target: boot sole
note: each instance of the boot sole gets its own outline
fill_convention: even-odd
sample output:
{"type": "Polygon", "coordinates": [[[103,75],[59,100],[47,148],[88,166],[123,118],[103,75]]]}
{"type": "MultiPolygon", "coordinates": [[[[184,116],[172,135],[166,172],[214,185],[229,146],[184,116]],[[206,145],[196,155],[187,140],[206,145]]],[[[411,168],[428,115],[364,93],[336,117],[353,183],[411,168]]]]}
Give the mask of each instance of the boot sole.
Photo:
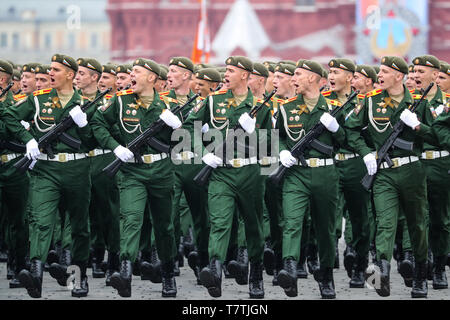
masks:
{"type": "Polygon", "coordinates": [[[34,286],[34,282],[32,276],[31,278],[31,274],[25,274],[21,272],[18,276],[20,282],[25,289],[26,287],[27,292],[31,298],[41,298],[41,293],[39,289],[34,286]]]}
{"type": "Polygon", "coordinates": [[[408,280],[408,281],[411,280],[412,282],[414,271],[413,267],[411,263],[405,263],[401,262],[399,266],[399,272],[403,279],[408,280]]]}
{"type": "Polygon", "coordinates": [[[390,280],[382,277],[380,277],[380,289],[375,289],[377,294],[382,297],[386,297],[390,296],[390,280]]]}
{"type": "Polygon", "coordinates": [[[24,287],[20,282],[19,280],[19,283],[11,283],[10,281],[9,286],[10,289],[20,288],[24,288],[24,287]]]}
{"type": "Polygon", "coordinates": [[[433,288],[433,289],[437,290],[448,289],[448,284],[446,285],[435,285],[434,282],[432,286],[433,288]]]}
{"type": "Polygon", "coordinates": [[[203,286],[207,288],[208,292],[211,296],[216,298],[221,296],[221,288],[217,286],[215,282],[215,278],[211,273],[206,271],[205,272],[201,271],[199,277],[201,282],[203,286]]]}
{"type": "Polygon", "coordinates": [[[264,297],[264,293],[262,294],[251,294],[249,293],[250,300],[251,299],[263,299],[264,297]]]}
{"type": "Polygon", "coordinates": [[[351,288],[364,288],[364,283],[360,284],[354,284],[350,283],[349,286],[351,288]]]}
{"type": "Polygon", "coordinates": [[[280,272],[278,275],[277,279],[278,283],[279,286],[284,289],[285,293],[288,297],[295,297],[299,294],[298,293],[295,287],[296,287],[296,278],[294,281],[290,275],[280,272]]]}
{"type": "Polygon", "coordinates": [[[170,293],[166,293],[162,292],[162,297],[167,298],[171,298],[169,297],[175,298],[177,293],[178,292],[170,293]]]}
{"type": "Polygon", "coordinates": [[[124,284],[121,278],[119,277],[113,277],[112,275],[110,282],[112,287],[117,290],[119,295],[122,297],[131,297],[131,289],[127,288],[125,288],[124,284]]]}
{"type": "Polygon", "coordinates": [[[427,298],[427,294],[420,293],[419,295],[419,293],[415,293],[411,292],[411,297],[414,298],[427,298]]]}
{"type": "Polygon", "coordinates": [[[67,286],[67,280],[69,277],[70,276],[66,273],[64,273],[58,266],[60,265],[55,266],[55,264],[51,264],[49,269],[49,273],[52,278],[56,279],[59,285],[62,286],[67,286]]]}
{"type": "Polygon", "coordinates": [[[72,291],[71,294],[72,297],[75,297],[79,298],[83,297],[87,297],[88,293],[89,292],[83,293],[77,293],[72,291]]]}
{"type": "Polygon", "coordinates": [[[104,278],[106,277],[105,273],[93,273],[92,276],[94,278],[104,278]]]}

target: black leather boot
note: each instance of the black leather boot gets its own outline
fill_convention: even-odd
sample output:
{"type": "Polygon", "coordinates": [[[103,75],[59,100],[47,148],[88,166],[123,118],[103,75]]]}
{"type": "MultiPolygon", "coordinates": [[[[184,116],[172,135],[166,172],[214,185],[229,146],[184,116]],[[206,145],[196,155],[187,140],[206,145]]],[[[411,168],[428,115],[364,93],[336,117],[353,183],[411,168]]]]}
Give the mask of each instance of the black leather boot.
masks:
{"type": "Polygon", "coordinates": [[[266,241],[264,247],[263,264],[267,274],[269,275],[273,275],[274,273],[275,259],[275,255],[273,249],[271,248],[270,241],[266,241]]]}
{"type": "MultiPolygon", "coordinates": [[[[376,276],[374,277],[379,277],[379,281],[377,281],[374,283],[380,283],[375,286],[375,291],[376,289],[377,294],[383,297],[386,297],[390,295],[390,264],[387,260],[383,259],[381,259],[376,265],[377,268],[378,266],[379,272],[375,269],[372,273],[376,276]]],[[[366,281],[372,274],[367,274],[366,272],[365,277],[366,281]]]]}
{"type": "Polygon", "coordinates": [[[263,274],[263,266],[261,262],[257,262],[253,263],[250,263],[249,289],[249,295],[251,299],[263,299],[264,297],[263,274]]]}
{"type": "MultiPolygon", "coordinates": [[[[186,257],[187,258],[192,251],[196,250],[193,239],[193,233],[192,228],[189,228],[189,229],[187,234],[183,236],[183,251],[184,257],[186,257]]],[[[182,265],[180,267],[184,266],[184,261],[182,265]]]]}
{"type": "Polygon", "coordinates": [[[15,262],[15,257],[14,259],[15,254],[11,251],[9,251],[7,261],[7,280],[10,280],[14,278],[15,262]]]}
{"type": "Polygon", "coordinates": [[[162,264],[162,297],[176,297],[177,291],[177,290],[174,273],[173,274],[174,267],[174,263],[175,262],[171,261],[162,264]]]}
{"type": "Polygon", "coordinates": [[[373,264],[374,263],[376,262],[376,249],[375,242],[372,242],[369,247],[369,251],[371,256],[371,260],[373,264]]]}
{"type": "Polygon", "coordinates": [[[364,288],[365,283],[364,272],[366,270],[367,266],[367,258],[365,257],[361,257],[357,254],[356,257],[355,265],[352,271],[352,276],[348,286],[351,288],[364,288]]]}
{"type": "Polygon", "coordinates": [[[198,251],[195,250],[190,252],[187,258],[188,262],[188,266],[192,269],[197,280],[198,285],[199,283],[199,274],[200,270],[199,266],[200,260],[198,251]]]}
{"type": "MultiPolygon", "coordinates": [[[[198,285],[202,285],[200,278],[200,271],[202,270],[209,265],[209,255],[207,251],[205,252],[198,252],[198,272],[197,283],[198,285]]],[[[192,254],[191,252],[190,256],[192,254]]],[[[222,268],[223,270],[223,267],[222,268]]]]}
{"type": "Polygon", "coordinates": [[[249,264],[247,248],[243,247],[239,247],[238,250],[237,259],[229,262],[227,267],[229,272],[239,285],[244,285],[248,284],[248,272],[249,264]]]}
{"type": "Polygon", "coordinates": [[[411,297],[414,298],[426,298],[427,296],[428,289],[427,284],[427,261],[419,262],[416,261],[415,263],[413,281],[412,286],[411,297]]]}
{"type": "Polygon", "coordinates": [[[161,268],[161,262],[158,256],[156,246],[152,246],[151,251],[150,262],[144,261],[141,264],[141,273],[144,277],[149,279],[152,283],[161,283],[162,281],[161,268]]]}
{"type": "Polygon", "coordinates": [[[178,251],[176,263],[177,263],[174,268],[175,274],[175,276],[180,276],[176,274],[180,272],[179,271],[179,268],[177,272],[176,268],[183,267],[184,265],[184,251],[185,253],[184,244],[184,236],[181,236],[180,241],[178,248],[178,251]]]}
{"type": "Polygon", "coordinates": [[[32,259],[30,267],[30,271],[25,269],[21,270],[18,276],[19,280],[23,287],[25,287],[30,297],[35,298],[40,298],[42,293],[43,266],[42,261],[36,259],[32,259]]]}
{"type": "Polygon", "coordinates": [[[200,274],[200,280],[203,286],[207,288],[208,292],[211,296],[216,298],[221,296],[222,271],[222,263],[214,257],[210,262],[209,266],[203,268],[200,274]]]}
{"type": "Polygon", "coordinates": [[[119,272],[120,265],[119,258],[119,254],[114,252],[108,252],[107,266],[105,282],[106,286],[111,286],[111,276],[112,276],[114,272],[119,272]]]}
{"type": "Polygon", "coordinates": [[[317,278],[318,278],[319,289],[321,294],[322,299],[335,299],[336,297],[334,284],[333,273],[333,268],[329,268],[319,269],[317,278]]]}
{"type": "Polygon", "coordinates": [[[117,290],[119,295],[122,297],[131,297],[131,291],[132,269],[132,264],[130,260],[123,260],[120,264],[120,272],[115,272],[111,277],[111,284],[113,288],[117,290]]]}
{"type": "Polygon", "coordinates": [[[151,249],[149,250],[151,251],[142,251],[142,253],[140,263],[140,272],[141,280],[150,280],[150,276],[148,272],[148,266],[147,264],[151,263],[151,254],[152,256],[151,249]]]}
{"type": "Polygon", "coordinates": [[[141,274],[140,268],[141,262],[141,256],[142,254],[140,250],[136,259],[133,263],[132,266],[132,275],[136,276],[140,276],[141,274]]]}
{"type": "Polygon", "coordinates": [[[344,266],[346,271],[349,278],[352,278],[352,270],[353,270],[356,258],[356,252],[353,248],[351,244],[348,244],[344,252],[344,266]]]}
{"type": "Polygon", "coordinates": [[[317,245],[311,244],[308,245],[307,254],[307,261],[308,271],[310,274],[314,274],[320,267],[320,266],[318,258],[318,250],[317,245]]]}
{"type": "Polygon", "coordinates": [[[52,277],[57,280],[58,284],[61,286],[67,286],[67,279],[69,278],[69,274],[67,272],[67,267],[72,264],[71,263],[71,254],[70,250],[66,249],[62,250],[60,258],[59,263],[53,263],[50,265],[49,272],[52,277]]]}
{"type": "Polygon", "coordinates": [[[15,259],[14,260],[14,273],[12,278],[10,282],[9,283],[9,288],[23,288],[18,277],[19,274],[21,270],[26,269],[26,266],[25,257],[20,257],[16,255],[15,259]]]}
{"type": "Polygon", "coordinates": [[[433,272],[433,289],[447,289],[448,287],[448,283],[445,270],[445,266],[447,258],[448,257],[444,255],[444,256],[435,257],[434,261],[433,272]]]}
{"type": "Polygon", "coordinates": [[[75,279],[75,283],[74,288],[73,288],[71,293],[72,297],[79,297],[77,298],[83,297],[87,297],[89,290],[86,271],[87,265],[87,263],[79,262],[74,262],[74,265],[77,265],[80,269],[80,283],[77,283],[79,279],[75,279]]]}
{"type": "Polygon", "coordinates": [[[103,248],[95,248],[94,250],[92,262],[92,274],[93,278],[103,278],[105,277],[105,273],[102,269],[103,259],[104,261],[105,249],[103,248]]]}
{"type": "Polygon", "coordinates": [[[297,282],[297,262],[292,258],[285,259],[283,265],[283,269],[279,273],[277,279],[278,279],[278,283],[284,290],[285,294],[289,297],[295,297],[298,295],[297,282]]]}
{"type": "Polygon", "coordinates": [[[404,251],[404,255],[403,259],[400,263],[399,268],[399,272],[402,277],[404,280],[405,286],[410,287],[412,287],[412,283],[414,271],[414,257],[412,251],[408,250],[409,251],[404,251]]]}
{"type": "Polygon", "coordinates": [[[237,246],[233,245],[232,247],[231,245],[228,247],[227,254],[225,261],[224,261],[222,266],[224,275],[226,279],[231,278],[233,278],[233,275],[229,273],[228,266],[229,262],[237,257],[238,251],[238,250],[237,246]]]}

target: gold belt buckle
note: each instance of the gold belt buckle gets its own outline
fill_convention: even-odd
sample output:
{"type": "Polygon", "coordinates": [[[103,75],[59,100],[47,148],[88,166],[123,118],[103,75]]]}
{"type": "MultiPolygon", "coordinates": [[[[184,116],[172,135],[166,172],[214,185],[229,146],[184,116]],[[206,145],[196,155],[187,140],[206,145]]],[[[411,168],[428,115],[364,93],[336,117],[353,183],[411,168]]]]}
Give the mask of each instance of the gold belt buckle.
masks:
{"type": "Polygon", "coordinates": [[[341,153],[338,153],[338,160],[343,161],[345,160],[345,154],[341,153]]]}
{"type": "Polygon", "coordinates": [[[1,158],[2,163],[5,163],[9,161],[8,156],[9,155],[2,155],[1,158]]]}
{"type": "Polygon", "coordinates": [[[316,158],[310,158],[309,161],[309,166],[312,167],[318,167],[318,159],[316,158]]]}
{"type": "Polygon", "coordinates": [[[425,153],[426,157],[424,158],[429,159],[434,159],[434,152],[432,151],[426,151],[425,153]]]}
{"type": "Polygon", "coordinates": [[[96,151],[93,150],[89,151],[88,156],[90,157],[94,157],[95,156],[95,152],[96,151]]]}
{"type": "Polygon", "coordinates": [[[188,160],[190,159],[189,154],[189,152],[188,151],[184,151],[180,153],[181,156],[181,160],[186,161],[184,160],[188,160]]]}
{"type": "Polygon", "coordinates": [[[399,159],[397,158],[393,158],[395,159],[392,159],[393,164],[392,168],[396,168],[400,166],[399,163],[399,159]]]}
{"type": "Polygon", "coordinates": [[[147,164],[148,164],[152,163],[152,159],[151,155],[144,155],[143,158],[143,162],[147,164]]]}
{"type": "Polygon", "coordinates": [[[270,163],[270,158],[268,157],[263,157],[261,161],[261,165],[269,165],[270,163]]]}
{"type": "Polygon", "coordinates": [[[242,165],[240,160],[242,159],[233,159],[232,161],[232,165],[234,168],[238,168],[242,166],[242,165]]]}
{"type": "Polygon", "coordinates": [[[67,162],[67,158],[66,153],[61,153],[59,154],[58,155],[58,161],[61,162],[67,162]]]}

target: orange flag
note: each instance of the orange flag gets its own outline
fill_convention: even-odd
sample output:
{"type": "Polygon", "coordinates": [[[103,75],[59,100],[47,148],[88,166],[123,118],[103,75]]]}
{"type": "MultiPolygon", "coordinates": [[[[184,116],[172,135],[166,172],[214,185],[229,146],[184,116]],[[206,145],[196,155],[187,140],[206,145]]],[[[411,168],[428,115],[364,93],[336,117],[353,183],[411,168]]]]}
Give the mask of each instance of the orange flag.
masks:
{"type": "Polygon", "coordinates": [[[210,38],[208,24],[207,20],[206,5],[206,0],[199,0],[201,5],[200,8],[200,20],[198,24],[197,31],[192,52],[191,60],[195,63],[209,63],[210,47],[210,38]]]}

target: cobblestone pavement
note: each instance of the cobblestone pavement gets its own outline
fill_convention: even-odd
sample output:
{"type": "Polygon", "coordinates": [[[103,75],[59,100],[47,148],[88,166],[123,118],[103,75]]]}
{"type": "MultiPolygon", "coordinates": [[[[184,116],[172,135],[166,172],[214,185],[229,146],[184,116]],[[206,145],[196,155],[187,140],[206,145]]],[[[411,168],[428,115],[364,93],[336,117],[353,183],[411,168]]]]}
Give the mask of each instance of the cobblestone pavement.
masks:
{"type": "MultiPolygon", "coordinates": [[[[138,300],[161,299],[161,285],[141,280],[140,277],[133,276],[132,283],[132,298],[121,298],[113,288],[105,286],[105,279],[93,279],[91,269],[88,270],[89,294],[87,298],[71,298],[71,292],[65,287],[59,286],[55,279],[51,278],[48,272],[44,272],[42,300],[120,300],[138,300]]],[[[334,269],[334,277],[337,299],[344,300],[411,300],[410,289],[406,287],[396,269],[396,263],[393,259],[391,266],[391,295],[387,298],[380,298],[373,289],[366,288],[360,289],[350,289],[348,284],[349,279],[343,266],[343,258],[344,244],[342,238],[339,245],[340,253],[340,269],[334,269]]],[[[288,298],[280,287],[272,286],[272,277],[264,273],[265,299],[274,300],[307,300],[320,299],[320,293],[317,283],[309,273],[308,279],[298,279],[298,298],[288,298]]],[[[192,271],[188,266],[185,258],[185,266],[181,268],[181,275],[176,278],[178,292],[176,300],[214,300],[208,294],[206,288],[196,284],[196,280],[192,271]]],[[[14,289],[9,289],[9,282],[6,278],[6,263],[0,263],[0,300],[14,300],[31,299],[24,288],[14,289]]],[[[223,279],[221,300],[240,300],[249,299],[248,292],[248,285],[237,285],[234,279],[223,279]]],[[[428,281],[428,300],[450,300],[450,289],[440,290],[432,290],[432,281],[428,281]]],[[[450,271],[447,267],[447,276],[450,280],[450,271]]]]}

